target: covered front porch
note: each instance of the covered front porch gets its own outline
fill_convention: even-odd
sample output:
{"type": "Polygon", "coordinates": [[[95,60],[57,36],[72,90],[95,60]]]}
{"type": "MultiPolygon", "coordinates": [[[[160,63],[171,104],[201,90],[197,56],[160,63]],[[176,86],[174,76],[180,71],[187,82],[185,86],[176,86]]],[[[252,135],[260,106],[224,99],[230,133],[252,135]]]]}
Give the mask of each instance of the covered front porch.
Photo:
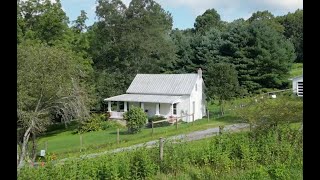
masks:
{"type": "Polygon", "coordinates": [[[129,94],[122,94],[122,95],[111,97],[104,100],[108,102],[108,111],[110,114],[110,118],[113,119],[123,119],[123,114],[126,112],[133,106],[139,107],[143,109],[145,113],[147,113],[148,117],[157,116],[163,116],[167,118],[171,116],[175,117],[176,115],[177,117],[177,104],[180,102],[181,96],[175,96],[153,95],[130,94],[129,94]]]}

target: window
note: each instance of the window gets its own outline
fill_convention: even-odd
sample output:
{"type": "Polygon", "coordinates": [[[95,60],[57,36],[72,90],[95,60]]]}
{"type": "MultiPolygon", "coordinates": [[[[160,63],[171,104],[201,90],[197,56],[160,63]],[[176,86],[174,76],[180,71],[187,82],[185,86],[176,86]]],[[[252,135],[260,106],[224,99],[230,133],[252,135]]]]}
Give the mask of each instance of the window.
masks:
{"type": "Polygon", "coordinates": [[[119,103],[119,109],[120,111],[124,111],[124,103],[125,102],[121,101],[119,103]]]}
{"type": "Polygon", "coordinates": [[[177,110],[176,105],[178,104],[173,104],[173,115],[176,115],[177,114],[177,110]]]}
{"type": "Polygon", "coordinates": [[[300,97],[304,96],[303,95],[303,82],[297,82],[297,95],[300,97]]]}

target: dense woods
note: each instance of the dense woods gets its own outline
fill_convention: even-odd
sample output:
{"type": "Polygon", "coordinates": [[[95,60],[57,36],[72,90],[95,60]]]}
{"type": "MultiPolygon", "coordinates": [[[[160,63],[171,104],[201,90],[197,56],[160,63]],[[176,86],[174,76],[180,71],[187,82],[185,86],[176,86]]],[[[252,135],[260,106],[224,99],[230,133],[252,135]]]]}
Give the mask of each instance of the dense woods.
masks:
{"type": "MultiPolygon", "coordinates": [[[[207,85],[207,99],[226,100],[231,97],[236,97],[260,92],[265,89],[284,89],[289,87],[288,80],[292,62],[303,62],[303,10],[299,9],[292,13],[282,16],[275,16],[268,11],[260,11],[253,13],[249,20],[239,19],[229,22],[223,22],[215,9],[209,9],[195,19],[194,28],[182,30],[173,29],[173,21],[170,12],[164,10],[159,4],[152,0],[132,0],[128,7],[120,0],[98,0],[96,10],[97,21],[91,26],[86,26],[87,15],[85,11],[80,11],[77,19],[71,21],[62,9],[60,0],[53,3],[49,0],[31,0],[25,1],[17,0],[17,25],[18,99],[17,108],[18,116],[17,121],[18,145],[22,150],[26,148],[29,139],[38,135],[45,130],[48,124],[53,121],[65,122],[66,126],[71,119],[82,120],[89,116],[89,110],[100,111],[104,110],[103,98],[124,93],[137,73],[196,73],[197,68],[202,68],[204,80],[207,85]],[[214,89],[220,76],[228,76],[230,86],[219,89],[214,89]],[[226,92],[226,96],[219,93],[226,92]]],[[[26,154],[20,154],[21,163],[26,154]]]]}

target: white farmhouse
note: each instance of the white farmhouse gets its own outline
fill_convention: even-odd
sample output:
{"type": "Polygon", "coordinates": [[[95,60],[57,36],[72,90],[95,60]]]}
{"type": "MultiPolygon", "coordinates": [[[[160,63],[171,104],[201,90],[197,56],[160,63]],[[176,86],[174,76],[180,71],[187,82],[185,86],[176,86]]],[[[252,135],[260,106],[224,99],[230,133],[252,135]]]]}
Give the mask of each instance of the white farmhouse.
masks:
{"type": "Polygon", "coordinates": [[[200,119],[206,115],[206,103],[204,91],[205,86],[202,77],[202,70],[198,68],[198,73],[184,74],[137,74],[125,94],[120,95],[104,99],[104,100],[108,102],[108,111],[110,114],[110,118],[119,119],[123,119],[123,113],[129,110],[130,106],[139,106],[146,112],[149,117],[153,116],[176,117],[187,116],[180,119],[186,122],[190,122],[194,120],[200,119]]]}
{"type": "Polygon", "coordinates": [[[300,97],[303,97],[303,75],[299,76],[298,76],[291,79],[289,80],[292,80],[292,87],[293,93],[300,97]]]}

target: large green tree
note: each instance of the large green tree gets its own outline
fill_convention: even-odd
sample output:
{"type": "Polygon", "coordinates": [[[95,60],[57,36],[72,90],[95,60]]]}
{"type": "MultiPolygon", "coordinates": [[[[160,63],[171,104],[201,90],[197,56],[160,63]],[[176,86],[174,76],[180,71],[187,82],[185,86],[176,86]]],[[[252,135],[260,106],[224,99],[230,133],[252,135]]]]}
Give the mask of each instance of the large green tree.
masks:
{"type": "Polygon", "coordinates": [[[196,32],[200,33],[204,33],[212,28],[216,28],[217,29],[221,28],[223,24],[221,20],[220,16],[215,9],[207,9],[203,14],[196,17],[194,25],[195,29],[196,32]]]}
{"type": "Polygon", "coordinates": [[[264,21],[254,21],[250,23],[240,20],[238,20],[230,24],[227,31],[223,34],[222,38],[224,42],[219,50],[221,56],[225,57],[226,61],[235,65],[238,72],[240,85],[245,87],[248,91],[253,92],[261,88],[285,88],[287,85],[287,75],[290,69],[292,63],[295,57],[294,49],[292,43],[285,38],[281,33],[269,25],[269,23],[264,21]]]}
{"type": "Polygon", "coordinates": [[[17,23],[18,33],[18,43],[23,39],[36,39],[48,44],[51,45],[68,41],[68,37],[70,32],[68,25],[69,20],[62,8],[60,0],[56,0],[55,4],[48,0],[32,0],[22,1],[17,1],[18,11],[17,23]]]}
{"type": "MultiPolygon", "coordinates": [[[[110,73],[110,81],[116,78],[118,81],[115,87],[115,92],[124,92],[127,88],[134,77],[138,73],[162,73],[167,71],[168,67],[175,58],[175,48],[169,34],[172,27],[172,18],[170,14],[162,9],[159,4],[152,0],[132,0],[127,8],[120,0],[99,0],[96,11],[99,21],[89,28],[90,46],[90,53],[93,59],[96,72],[97,78],[101,79],[100,73],[110,73]]],[[[99,92],[107,92],[102,90],[103,86],[108,83],[105,83],[96,85],[100,88],[99,92]]],[[[105,94],[99,94],[102,99],[105,94]]],[[[108,89],[106,86],[103,88],[108,89]]]]}
{"type": "Polygon", "coordinates": [[[251,23],[255,21],[263,21],[269,25],[271,27],[277,31],[281,33],[285,32],[284,31],[284,29],[283,25],[280,24],[272,13],[266,10],[264,11],[258,11],[252,14],[252,16],[247,20],[251,23]]]}
{"type": "Polygon", "coordinates": [[[90,35],[87,31],[87,27],[85,23],[88,18],[86,14],[87,14],[83,9],[82,11],[81,9],[80,14],[77,18],[77,19],[72,22],[71,31],[69,38],[69,46],[67,46],[73,50],[73,51],[78,53],[79,54],[83,57],[87,59],[92,59],[90,54],[89,53],[90,44],[89,39],[90,39],[90,35]]]}
{"type": "Polygon", "coordinates": [[[283,16],[277,17],[277,19],[284,27],[284,33],[285,37],[289,39],[294,45],[296,54],[297,56],[295,60],[295,62],[303,62],[303,10],[299,9],[292,13],[288,13],[287,15],[283,16]]]}
{"type": "Polygon", "coordinates": [[[200,67],[205,72],[209,63],[214,62],[218,62],[217,56],[219,55],[219,48],[222,42],[221,35],[221,31],[215,28],[211,28],[211,29],[207,31],[202,34],[198,33],[193,33],[189,31],[179,31],[177,30],[173,32],[171,36],[177,48],[177,60],[173,62],[172,72],[177,73],[183,72],[184,73],[194,73],[200,67]]]}
{"type": "Polygon", "coordinates": [[[190,69],[189,65],[192,64],[193,52],[193,50],[191,46],[191,42],[194,36],[192,29],[182,30],[176,29],[171,32],[170,36],[175,46],[176,50],[176,54],[177,58],[172,63],[170,67],[169,65],[169,72],[176,73],[187,73],[191,70],[190,69]]]}
{"type": "Polygon", "coordinates": [[[291,65],[295,58],[294,47],[290,41],[286,40],[284,36],[263,22],[253,22],[249,28],[249,32],[252,38],[252,42],[246,50],[248,54],[247,57],[252,58],[254,63],[256,67],[255,78],[255,82],[259,83],[261,87],[270,88],[286,88],[287,76],[291,67],[291,65]]]}
{"type": "Polygon", "coordinates": [[[182,31],[175,30],[171,35],[177,47],[177,55],[178,59],[173,63],[173,72],[185,72],[189,73],[193,72],[200,67],[204,70],[204,79],[206,79],[206,71],[209,63],[229,63],[234,65],[238,73],[239,82],[240,86],[250,92],[256,92],[262,88],[286,88],[288,84],[287,79],[287,75],[290,69],[292,63],[295,57],[294,49],[292,43],[283,36],[281,32],[271,24],[276,21],[269,18],[274,17],[270,14],[264,18],[260,18],[259,12],[256,18],[247,21],[240,19],[228,24],[224,30],[219,30],[214,27],[203,33],[189,33],[182,31]]]}
{"type": "Polygon", "coordinates": [[[17,53],[17,111],[18,115],[17,122],[18,143],[21,147],[19,165],[21,168],[26,156],[26,150],[30,135],[34,137],[44,131],[52,119],[52,115],[57,115],[61,116],[63,121],[68,121],[74,118],[80,119],[89,115],[88,112],[90,104],[90,99],[87,94],[86,86],[81,81],[88,71],[81,56],[79,56],[70,50],[47,46],[43,44],[39,44],[34,41],[21,42],[18,46],[17,53]]]}
{"type": "Polygon", "coordinates": [[[237,72],[235,68],[232,64],[222,63],[210,63],[208,66],[206,74],[207,77],[205,81],[206,85],[207,93],[207,97],[211,99],[218,100],[219,102],[221,115],[225,114],[224,113],[224,104],[226,100],[229,100],[237,96],[240,91],[239,83],[238,80],[237,76],[237,72]]]}

